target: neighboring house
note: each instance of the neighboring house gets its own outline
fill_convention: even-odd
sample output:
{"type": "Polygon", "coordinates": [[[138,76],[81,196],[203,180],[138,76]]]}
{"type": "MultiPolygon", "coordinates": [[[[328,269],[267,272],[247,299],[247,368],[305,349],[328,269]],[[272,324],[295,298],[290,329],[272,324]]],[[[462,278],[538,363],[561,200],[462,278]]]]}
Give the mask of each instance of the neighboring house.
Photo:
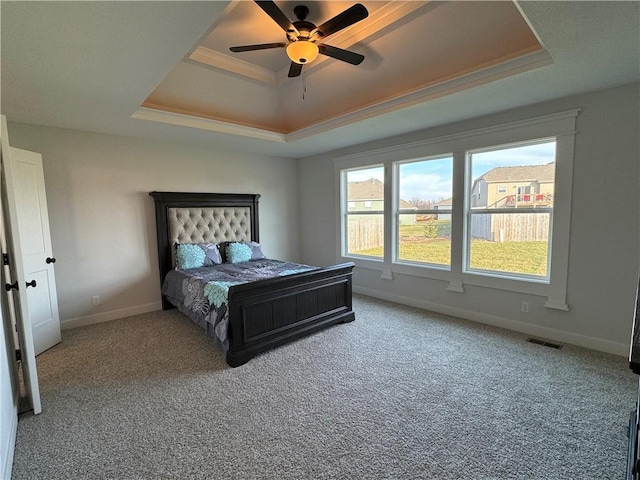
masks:
{"type": "MultiPolygon", "coordinates": [[[[444,199],[434,204],[433,208],[436,210],[444,210],[451,211],[453,202],[453,198],[447,198],[449,199],[444,199]]],[[[441,214],[436,214],[436,220],[451,220],[451,213],[443,213],[441,214]]]]}
{"type": "MultiPolygon", "coordinates": [[[[499,167],[494,168],[475,180],[472,188],[471,199],[471,208],[485,208],[489,209],[506,208],[536,208],[553,207],[555,161],[542,165],[499,167]]],[[[548,241],[549,225],[549,216],[529,213],[515,216],[507,214],[480,215],[472,225],[472,237],[493,241],[548,241]]]]}
{"type": "Polygon", "coordinates": [[[373,178],[364,181],[350,182],[347,184],[348,192],[348,207],[349,211],[383,211],[384,207],[384,186],[383,182],[373,178]]]}
{"type": "MultiPolygon", "coordinates": [[[[349,212],[375,211],[384,211],[384,183],[374,178],[363,181],[351,182],[347,183],[348,195],[348,208],[349,212]]],[[[402,214],[400,223],[401,225],[416,224],[416,216],[409,214],[402,214]]],[[[404,200],[400,199],[399,209],[405,209],[418,210],[415,206],[404,200]]]]}
{"type": "Polygon", "coordinates": [[[472,189],[471,208],[490,208],[545,207],[553,205],[554,183],[555,162],[542,165],[499,167],[494,168],[475,180],[472,189]]]}

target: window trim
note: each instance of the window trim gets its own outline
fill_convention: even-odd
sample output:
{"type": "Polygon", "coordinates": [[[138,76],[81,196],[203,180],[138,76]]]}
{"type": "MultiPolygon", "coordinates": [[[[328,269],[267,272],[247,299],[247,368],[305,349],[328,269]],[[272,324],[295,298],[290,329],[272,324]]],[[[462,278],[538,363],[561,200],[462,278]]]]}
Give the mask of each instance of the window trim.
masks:
{"type": "MultiPolygon", "coordinates": [[[[342,169],[338,172],[340,190],[340,195],[338,203],[340,214],[340,225],[338,229],[338,237],[340,248],[340,258],[347,258],[351,261],[356,259],[360,261],[373,262],[373,265],[383,263],[386,252],[386,243],[383,249],[383,258],[379,257],[354,254],[348,252],[348,235],[343,235],[343,232],[348,232],[348,219],[349,215],[383,215],[385,226],[386,224],[385,211],[373,210],[358,210],[354,208],[353,210],[349,209],[349,204],[347,196],[347,177],[349,172],[378,168],[382,168],[384,173],[385,166],[382,164],[376,164],[363,167],[357,167],[342,169]],[[346,201],[342,202],[343,197],[346,201]]],[[[386,205],[386,197],[383,206],[386,205]]]]}
{"type": "Polygon", "coordinates": [[[395,273],[448,281],[447,290],[463,293],[465,285],[470,285],[543,296],[547,297],[545,307],[568,311],[566,300],[567,287],[573,164],[577,117],[581,109],[575,109],[547,115],[411,142],[399,143],[375,149],[366,149],[333,157],[336,182],[340,187],[340,195],[337,202],[337,241],[340,248],[337,254],[337,261],[353,261],[357,267],[370,268],[381,271],[381,278],[392,279],[395,273]],[[467,151],[541,140],[546,138],[556,138],[556,164],[553,219],[551,228],[552,242],[549,250],[553,260],[550,265],[549,283],[541,283],[532,279],[500,278],[474,272],[463,272],[462,263],[464,256],[464,197],[467,191],[465,169],[467,151]],[[446,155],[452,152],[454,157],[453,172],[452,241],[450,271],[427,266],[404,265],[392,261],[395,222],[393,216],[397,209],[394,203],[395,193],[393,163],[446,155]],[[385,174],[385,215],[385,244],[383,260],[373,262],[350,256],[343,256],[343,209],[344,187],[342,183],[341,171],[350,169],[375,167],[383,165],[385,174]],[[454,236],[460,239],[453,241],[454,236]]]}
{"type": "MultiPolygon", "coordinates": [[[[468,230],[473,215],[492,214],[535,214],[546,213],[550,214],[549,223],[549,238],[547,250],[547,265],[551,266],[551,256],[553,237],[553,207],[521,207],[516,210],[509,208],[484,208],[472,207],[473,196],[471,187],[473,183],[472,166],[472,158],[473,154],[498,151],[527,146],[537,145],[554,142],[557,150],[557,141],[556,136],[534,140],[469,150],[465,151],[465,174],[467,178],[465,184],[470,186],[465,189],[464,204],[464,217],[465,227],[463,240],[465,253],[462,268],[463,273],[477,274],[490,277],[505,278],[518,281],[531,281],[537,283],[550,283],[550,267],[545,276],[528,275],[501,271],[472,268],[470,262],[471,237],[468,230]]],[[[515,186],[517,196],[528,194],[519,192],[523,189],[529,189],[528,195],[533,195],[530,190],[531,184],[526,185],[522,183],[515,186]]],[[[557,153],[554,159],[554,170],[557,165],[557,153]]],[[[506,192],[507,185],[499,185],[505,187],[506,192]]]]}
{"type": "Polygon", "coordinates": [[[442,160],[450,158],[453,166],[453,153],[449,152],[438,155],[399,161],[395,161],[392,166],[394,187],[393,190],[393,237],[392,264],[397,265],[413,266],[420,268],[430,268],[449,271],[451,270],[451,262],[448,264],[442,264],[404,260],[399,258],[400,241],[399,232],[400,221],[399,216],[402,214],[434,214],[432,215],[447,214],[452,215],[452,208],[444,210],[433,209],[413,210],[399,208],[400,192],[400,166],[420,162],[424,162],[432,160],[442,160]]]}

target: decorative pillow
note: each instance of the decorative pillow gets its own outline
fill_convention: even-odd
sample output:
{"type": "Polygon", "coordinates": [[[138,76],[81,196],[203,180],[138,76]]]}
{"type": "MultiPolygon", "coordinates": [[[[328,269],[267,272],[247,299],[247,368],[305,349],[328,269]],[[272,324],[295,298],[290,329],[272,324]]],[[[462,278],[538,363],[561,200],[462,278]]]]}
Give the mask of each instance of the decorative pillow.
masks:
{"type": "Polygon", "coordinates": [[[258,260],[265,259],[266,257],[263,253],[261,249],[261,244],[260,244],[256,242],[244,242],[251,247],[252,251],[251,261],[252,260],[258,260]]]}
{"type": "Polygon", "coordinates": [[[211,243],[197,243],[195,244],[177,244],[176,249],[176,257],[177,269],[183,270],[215,265],[223,263],[217,244],[211,243]]]}
{"type": "Polygon", "coordinates": [[[226,261],[230,263],[236,263],[254,260],[260,260],[266,258],[261,249],[261,245],[256,242],[229,242],[226,247],[225,251],[226,255],[226,261]]]}

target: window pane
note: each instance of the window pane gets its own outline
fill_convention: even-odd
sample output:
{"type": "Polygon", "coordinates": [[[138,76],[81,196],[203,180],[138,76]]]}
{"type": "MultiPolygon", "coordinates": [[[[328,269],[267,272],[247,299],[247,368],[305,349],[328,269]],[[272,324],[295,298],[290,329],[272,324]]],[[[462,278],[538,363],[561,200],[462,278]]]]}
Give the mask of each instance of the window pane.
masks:
{"type": "Polygon", "coordinates": [[[468,242],[467,265],[469,269],[486,270],[498,273],[515,274],[537,277],[548,277],[549,267],[550,224],[555,185],[555,140],[534,144],[524,144],[520,146],[473,153],[469,155],[470,169],[473,178],[468,195],[470,225],[467,225],[468,242]],[[479,213],[493,209],[501,209],[500,213],[479,213]]]}
{"type": "Polygon", "coordinates": [[[444,265],[450,265],[451,246],[450,241],[451,227],[450,214],[433,215],[428,219],[418,221],[418,215],[412,214],[399,214],[399,260],[444,265]]]}
{"type": "Polygon", "coordinates": [[[347,254],[365,255],[380,258],[384,257],[384,168],[380,166],[371,168],[345,171],[345,176],[347,184],[347,224],[345,229],[347,234],[346,243],[347,254]]]}
{"type": "Polygon", "coordinates": [[[404,210],[415,210],[416,213],[402,213],[397,216],[398,222],[398,256],[397,260],[450,266],[451,240],[452,176],[453,160],[451,156],[439,158],[402,163],[398,164],[398,176],[399,196],[397,200],[398,208],[404,210]]]}
{"type": "Polygon", "coordinates": [[[476,269],[544,277],[548,276],[548,258],[550,223],[551,213],[516,213],[512,214],[471,214],[471,238],[469,244],[469,265],[470,269],[476,269]]]}
{"type": "Polygon", "coordinates": [[[516,208],[520,207],[533,208],[543,207],[548,208],[553,206],[553,201],[555,174],[555,141],[474,153],[470,155],[472,179],[471,189],[469,196],[471,208],[516,208]]]}
{"type": "Polygon", "coordinates": [[[362,215],[352,214],[347,215],[347,230],[348,234],[347,243],[347,253],[352,254],[370,256],[382,258],[384,254],[383,244],[384,246],[384,223],[383,214],[362,215]]]}

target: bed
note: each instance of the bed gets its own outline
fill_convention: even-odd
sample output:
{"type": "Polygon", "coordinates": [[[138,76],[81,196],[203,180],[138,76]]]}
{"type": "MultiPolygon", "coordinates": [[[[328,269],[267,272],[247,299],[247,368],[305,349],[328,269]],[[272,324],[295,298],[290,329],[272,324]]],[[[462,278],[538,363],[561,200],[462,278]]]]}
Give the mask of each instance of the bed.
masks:
{"type": "MultiPolygon", "coordinates": [[[[225,341],[218,338],[212,320],[194,313],[193,306],[186,306],[180,302],[177,286],[167,286],[168,277],[180,277],[186,286],[185,273],[192,273],[200,282],[218,288],[214,283],[207,283],[212,278],[217,278],[220,273],[214,270],[243,268],[242,262],[229,266],[225,260],[221,265],[185,271],[176,270],[176,245],[185,244],[192,246],[207,242],[220,245],[223,251],[228,242],[254,245],[259,244],[259,194],[182,193],[153,191],[149,193],[155,204],[160,282],[162,289],[162,308],[166,310],[176,307],[204,329],[226,353],[226,361],[232,368],[242,365],[258,354],[339,323],[351,322],[356,318],[352,309],[352,278],[353,262],[321,268],[267,259],[246,262],[249,267],[256,265],[276,272],[276,276],[248,282],[227,282],[224,287],[226,295],[224,306],[226,310],[225,341]]],[[[220,319],[219,311],[215,316],[220,319]]]]}

